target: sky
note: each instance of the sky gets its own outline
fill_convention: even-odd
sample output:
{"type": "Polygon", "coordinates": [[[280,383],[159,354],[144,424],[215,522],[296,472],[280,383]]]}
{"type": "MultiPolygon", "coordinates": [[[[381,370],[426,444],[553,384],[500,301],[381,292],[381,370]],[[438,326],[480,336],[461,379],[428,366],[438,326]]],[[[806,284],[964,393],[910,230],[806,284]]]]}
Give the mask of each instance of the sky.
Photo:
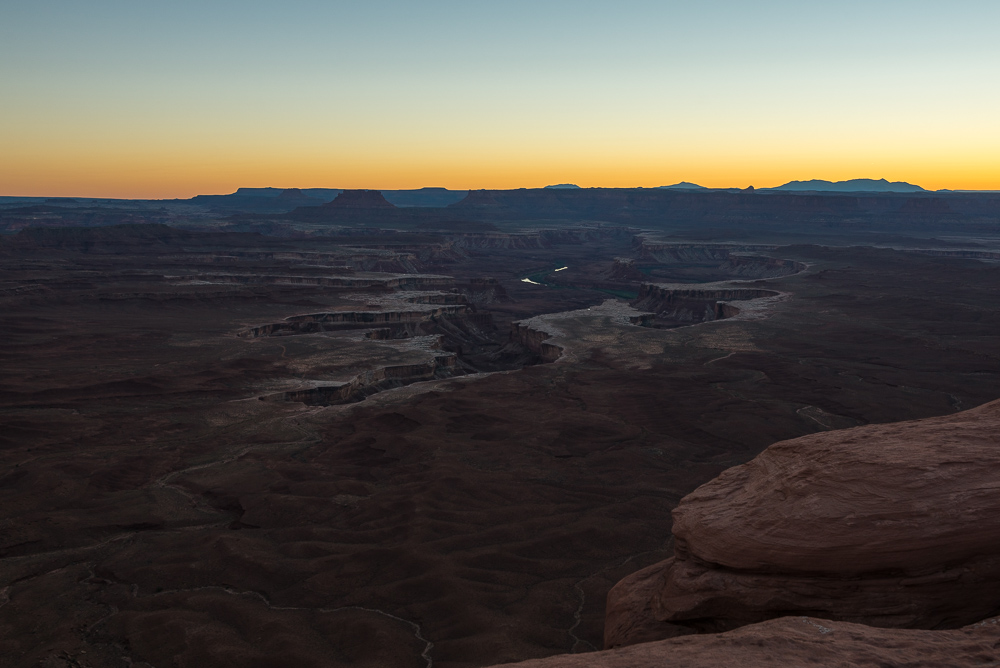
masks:
{"type": "Polygon", "coordinates": [[[772,187],[791,180],[872,178],[906,181],[934,189],[1000,189],[1000,4],[997,0],[821,2],[515,0],[480,3],[464,1],[234,1],[0,0],[0,195],[172,198],[266,186],[395,189],[441,186],[457,189],[537,187],[564,182],[589,187],[650,187],[688,181],[711,187],[772,187]]]}

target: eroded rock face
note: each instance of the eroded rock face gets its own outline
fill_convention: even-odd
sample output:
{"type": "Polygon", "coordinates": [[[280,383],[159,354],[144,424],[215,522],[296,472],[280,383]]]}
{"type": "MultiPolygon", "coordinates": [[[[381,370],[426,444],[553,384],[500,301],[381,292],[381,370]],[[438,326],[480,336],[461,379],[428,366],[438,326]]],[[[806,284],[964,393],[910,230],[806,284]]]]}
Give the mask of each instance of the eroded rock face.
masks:
{"type": "Polygon", "coordinates": [[[683,499],[674,512],[675,557],[659,565],[656,588],[648,585],[649,573],[640,572],[620,582],[610,595],[606,647],[631,644],[630,629],[645,628],[652,623],[642,615],[695,631],[721,631],[789,614],[805,614],[884,627],[915,628],[957,628],[995,614],[1000,608],[1000,401],[950,416],[816,434],[777,443],[749,463],[728,470],[683,499]],[[632,600],[639,589],[654,591],[644,611],[632,600]]]}
{"type": "Polygon", "coordinates": [[[723,634],[689,636],[595,653],[569,654],[505,665],[520,668],[705,668],[724,666],[786,667],[793,666],[907,666],[928,668],[942,666],[958,668],[991,664],[997,658],[997,647],[1000,642],[1000,619],[991,619],[956,630],[916,630],[884,629],[803,616],[794,616],[755,624],[723,634]]]}

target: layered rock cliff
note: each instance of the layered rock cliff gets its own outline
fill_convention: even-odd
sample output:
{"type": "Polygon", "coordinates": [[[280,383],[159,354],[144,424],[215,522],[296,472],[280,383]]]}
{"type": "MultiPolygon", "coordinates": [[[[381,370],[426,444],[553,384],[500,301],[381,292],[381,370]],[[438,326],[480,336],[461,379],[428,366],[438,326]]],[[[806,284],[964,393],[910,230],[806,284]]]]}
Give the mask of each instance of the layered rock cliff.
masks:
{"type": "Polygon", "coordinates": [[[994,618],[956,630],[914,630],[884,629],[805,616],[795,616],[759,623],[721,634],[691,636],[641,644],[616,650],[582,654],[568,654],[504,665],[508,668],[714,668],[722,666],[765,668],[786,668],[810,665],[841,668],[905,666],[911,668],[965,667],[994,665],[1000,640],[1000,619],[994,618]]]}
{"type": "Polygon", "coordinates": [[[552,343],[547,342],[553,335],[543,329],[537,324],[529,321],[511,323],[511,341],[538,355],[542,362],[554,362],[563,354],[563,348],[552,343]]]}
{"type": "Polygon", "coordinates": [[[960,627],[1000,613],[1000,407],[1000,401],[945,417],[815,434],[774,444],[751,462],[728,470],[683,499],[674,511],[675,557],[624,579],[609,594],[605,643],[611,647],[682,633],[716,632],[787,615],[806,615],[883,627],[936,629],[960,627]]]}
{"type": "Polygon", "coordinates": [[[773,290],[724,286],[693,288],[680,287],[672,285],[642,284],[639,290],[638,297],[630,303],[634,308],[655,313],[657,321],[651,320],[642,324],[655,327],[660,320],[675,324],[689,324],[732,317],[742,312],[738,306],[728,303],[729,301],[746,302],[752,300],[777,297],[779,293],[773,290]]]}

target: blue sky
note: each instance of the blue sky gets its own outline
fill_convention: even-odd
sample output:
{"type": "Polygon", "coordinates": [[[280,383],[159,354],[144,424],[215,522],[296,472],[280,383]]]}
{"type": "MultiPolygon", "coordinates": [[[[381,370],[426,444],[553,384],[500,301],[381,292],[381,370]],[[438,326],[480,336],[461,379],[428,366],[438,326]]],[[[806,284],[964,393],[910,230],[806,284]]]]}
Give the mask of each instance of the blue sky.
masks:
{"type": "Polygon", "coordinates": [[[652,185],[684,179],[715,185],[775,185],[774,180],[867,177],[922,181],[930,187],[1000,187],[1000,43],[998,2],[796,2],[524,2],[484,3],[324,2],[40,2],[0,4],[0,194],[44,193],[185,195],[243,185],[410,187],[438,184],[460,187],[507,187],[573,180],[588,185],[652,185]]]}

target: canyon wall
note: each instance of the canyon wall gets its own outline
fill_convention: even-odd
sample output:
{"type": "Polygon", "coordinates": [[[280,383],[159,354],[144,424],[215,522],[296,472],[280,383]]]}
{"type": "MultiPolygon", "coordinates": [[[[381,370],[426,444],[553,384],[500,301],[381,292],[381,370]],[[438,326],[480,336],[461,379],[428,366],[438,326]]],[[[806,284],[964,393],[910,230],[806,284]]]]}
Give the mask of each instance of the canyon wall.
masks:
{"type": "Polygon", "coordinates": [[[680,323],[696,323],[732,317],[740,313],[740,308],[727,302],[732,301],[743,301],[778,296],[778,291],[756,288],[715,287],[709,288],[683,288],[645,283],[641,285],[637,299],[630,302],[631,306],[640,310],[653,312],[657,318],[643,320],[642,325],[656,326],[656,319],[680,323]]]}
{"type": "Polygon", "coordinates": [[[553,337],[550,333],[531,326],[529,322],[512,322],[511,327],[511,341],[522,346],[539,356],[543,362],[554,362],[562,355],[563,349],[559,346],[546,341],[553,337]]]}
{"type": "Polygon", "coordinates": [[[994,664],[1000,639],[1000,619],[993,618],[955,630],[914,630],[884,629],[805,616],[791,616],[747,626],[724,634],[690,636],[636,645],[615,650],[580,654],[567,654],[515,663],[503,664],[505,668],[718,668],[722,666],[764,668],[788,668],[806,666],[849,668],[867,667],[874,668],[902,667],[915,668],[969,668],[994,664]]]}

